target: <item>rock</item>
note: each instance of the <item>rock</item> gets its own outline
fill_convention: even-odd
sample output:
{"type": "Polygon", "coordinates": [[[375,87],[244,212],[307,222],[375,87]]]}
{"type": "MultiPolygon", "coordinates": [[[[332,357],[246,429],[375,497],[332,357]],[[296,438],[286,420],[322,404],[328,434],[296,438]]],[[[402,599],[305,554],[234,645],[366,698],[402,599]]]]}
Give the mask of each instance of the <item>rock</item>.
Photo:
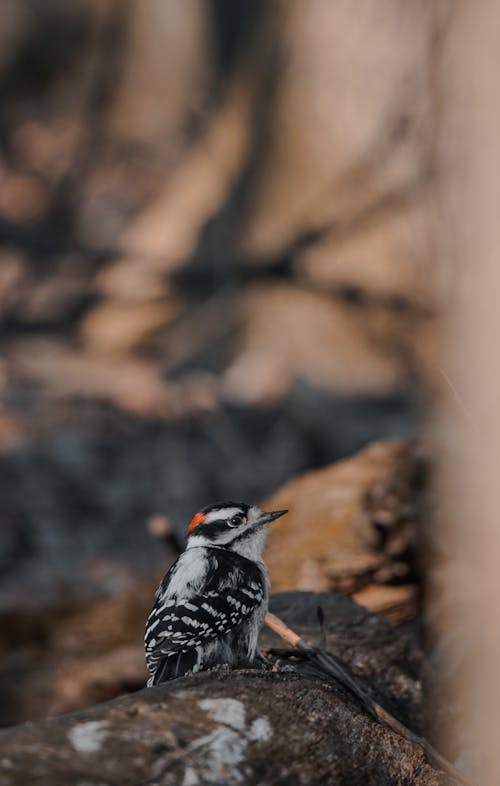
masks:
{"type": "Polygon", "coordinates": [[[140,345],[143,339],[159,326],[164,325],[174,318],[179,309],[177,304],[168,302],[164,299],[158,302],[137,302],[115,299],[108,302],[99,304],[89,311],[82,323],[81,329],[82,337],[88,348],[97,353],[105,353],[122,352],[126,354],[132,347],[140,345]]]}
{"type": "Polygon", "coordinates": [[[429,268],[434,258],[429,248],[430,239],[428,226],[427,205],[415,200],[411,201],[399,200],[397,205],[392,204],[384,210],[378,211],[367,220],[362,230],[348,226],[341,231],[333,231],[327,234],[324,240],[315,244],[312,249],[304,251],[297,260],[296,268],[308,281],[324,288],[349,287],[358,289],[374,299],[405,299],[417,307],[427,309],[434,304],[434,293],[430,285],[432,281],[429,268]]]}
{"type": "Polygon", "coordinates": [[[385,318],[383,314],[371,316],[368,330],[364,312],[320,294],[290,283],[266,284],[248,288],[239,312],[243,320],[243,329],[234,358],[224,373],[222,380],[225,394],[235,400],[247,403],[260,403],[282,398],[297,376],[322,389],[346,393],[375,395],[390,391],[401,390],[401,358],[388,351],[382,342],[374,347],[373,330],[388,334],[381,322],[385,318]]]}
{"type": "MultiPolygon", "coordinates": [[[[271,670],[214,671],[184,678],[66,716],[15,727],[0,733],[0,786],[17,786],[24,783],[76,786],[83,783],[106,784],[237,784],[329,783],[333,784],[416,785],[437,786],[447,780],[426,761],[420,749],[371,720],[342,689],[324,679],[312,678],[277,665],[271,670]]],[[[366,612],[350,600],[330,594],[290,593],[273,597],[273,608],[303,636],[317,639],[316,607],[323,606],[331,648],[347,658],[355,676],[366,683],[379,701],[418,731],[421,695],[418,674],[421,653],[411,634],[397,632],[382,620],[366,612]]]]}
{"type": "Polygon", "coordinates": [[[372,443],[351,458],[302,475],[289,482],[264,503],[270,509],[288,508],[291,513],[271,530],[266,555],[273,588],[277,590],[292,589],[333,590],[355,595],[358,600],[372,610],[382,611],[394,621],[412,620],[418,609],[413,553],[416,539],[418,506],[423,484],[425,465],[422,449],[412,443],[399,441],[372,443]]]}

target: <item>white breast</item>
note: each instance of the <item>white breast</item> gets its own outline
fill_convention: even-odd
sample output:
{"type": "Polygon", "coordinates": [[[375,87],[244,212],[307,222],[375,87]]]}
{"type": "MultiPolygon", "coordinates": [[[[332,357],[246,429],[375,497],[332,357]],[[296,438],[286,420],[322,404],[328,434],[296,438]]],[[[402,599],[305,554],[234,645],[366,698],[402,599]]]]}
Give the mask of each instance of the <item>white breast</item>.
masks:
{"type": "Polygon", "coordinates": [[[264,545],[268,532],[268,526],[262,526],[252,532],[250,536],[234,543],[232,550],[253,561],[259,563],[262,561],[264,545]]]}

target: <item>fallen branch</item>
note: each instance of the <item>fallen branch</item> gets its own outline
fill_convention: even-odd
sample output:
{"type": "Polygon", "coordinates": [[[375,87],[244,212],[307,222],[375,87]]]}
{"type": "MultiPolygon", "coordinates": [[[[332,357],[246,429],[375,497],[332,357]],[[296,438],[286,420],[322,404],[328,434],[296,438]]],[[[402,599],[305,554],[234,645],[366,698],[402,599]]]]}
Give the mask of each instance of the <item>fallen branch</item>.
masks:
{"type": "Polygon", "coordinates": [[[309,644],[283,622],[280,618],[269,612],[265,619],[266,625],[315,665],[330,676],[334,677],[341,685],[352,693],[359,700],[363,707],[374,719],[383,724],[402,737],[419,746],[426,754],[432,763],[441,769],[456,781],[466,786],[470,786],[469,781],[443,756],[424,738],[414,733],[371,698],[369,694],[353,679],[330,653],[309,644]]]}
{"type": "MultiPolygon", "coordinates": [[[[375,723],[356,698],[303,653],[280,639],[274,642],[285,649],[283,658],[292,655],[304,662],[299,674],[292,668],[215,670],[202,672],[86,708],[81,711],[0,730],[0,786],[75,786],[84,782],[128,785],[160,783],[164,786],[176,786],[181,783],[243,783],[247,786],[305,783],[316,786],[332,783],[354,786],[444,786],[449,776],[430,762],[423,749],[379,723],[375,723]]],[[[421,655],[419,644],[412,632],[388,627],[382,619],[372,618],[372,625],[366,626],[366,612],[348,598],[331,593],[290,592],[270,596],[271,609],[290,624],[295,634],[326,651],[325,637],[308,638],[320,605],[325,610],[325,623],[335,620],[339,652],[355,651],[370,667],[370,672],[377,680],[378,700],[403,718],[420,715],[420,693],[415,682],[421,655]]],[[[261,641],[262,646],[272,646],[275,635],[266,625],[261,641]]],[[[114,655],[110,655],[109,667],[121,668],[114,655]]],[[[333,628],[325,624],[325,636],[333,628]]],[[[95,677],[103,676],[100,665],[95,677]]]]}

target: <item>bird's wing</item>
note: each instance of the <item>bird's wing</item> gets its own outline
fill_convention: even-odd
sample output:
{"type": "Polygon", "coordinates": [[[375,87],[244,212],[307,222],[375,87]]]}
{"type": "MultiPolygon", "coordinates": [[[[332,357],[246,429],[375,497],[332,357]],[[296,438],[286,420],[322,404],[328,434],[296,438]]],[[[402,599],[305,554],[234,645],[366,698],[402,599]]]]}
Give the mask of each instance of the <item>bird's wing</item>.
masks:
{"type": "Polygon", "coordinates": [[[253,570],[247,566],[243,569],[232,564],[226,568],[222,564],[216,575],[212,571],[200,589],[187,597],[169,596],[168,592],[159,595],[147,622],[145,638],[147,663],[149,671],[153,673],[161,660],[168,656],[189,651],[214,639],[220,638],[232,630],[251,615],[264,600],[266,591],[265,579],[256,565],[253,570]]]}

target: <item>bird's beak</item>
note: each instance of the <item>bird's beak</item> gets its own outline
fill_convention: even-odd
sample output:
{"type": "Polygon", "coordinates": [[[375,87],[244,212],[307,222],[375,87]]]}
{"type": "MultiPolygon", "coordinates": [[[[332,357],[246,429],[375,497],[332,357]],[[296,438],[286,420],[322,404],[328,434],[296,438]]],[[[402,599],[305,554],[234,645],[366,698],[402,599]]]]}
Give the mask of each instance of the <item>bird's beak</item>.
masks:
{"type": "Polygon", "coordinates": [[[289,512],[287,510],[277,510],[279,511],[263,512],[256,522],[256,526],[260,526],[264,524],[267,524],[284,515],[289,512]]]}

